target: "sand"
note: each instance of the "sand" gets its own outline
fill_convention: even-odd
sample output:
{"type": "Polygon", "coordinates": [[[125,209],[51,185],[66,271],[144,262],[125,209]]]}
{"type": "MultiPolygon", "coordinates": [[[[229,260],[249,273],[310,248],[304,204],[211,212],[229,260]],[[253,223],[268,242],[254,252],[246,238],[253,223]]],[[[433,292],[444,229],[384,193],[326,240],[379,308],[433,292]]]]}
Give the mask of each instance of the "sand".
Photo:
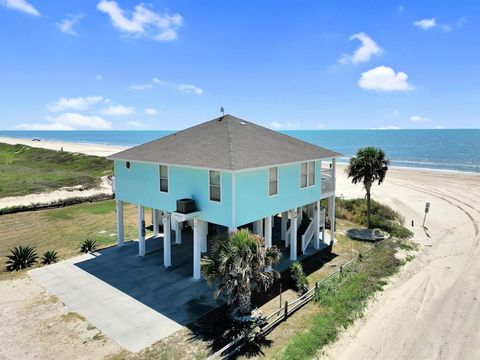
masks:
{"type": "MultiPolygon", "coordinates": [[[[404,215],[408,224],[414,221],[415,241],[421,245],[417,255],[370,305],[365,316],[343,334],[338,342],[326,350],[329,359],[480,359],[480,176],[453,173],[391,169],[384,184],[373,189],[373,198],[392,206],[404,215]],[[426,220],[427,232],[421,228],[426,200],[432,205],[426,220]]],[[[348,197],[357,197],[362,195],[361,187],[350,184],[344,176],[338,176],[338,193],[348,197]]]]}
{"type": "MultiPolygon", "coordinates": [[[[327,349],[326,358],[338,359],[480,359],[480,176],[472,174],[392,168],[388,172],[385,184],[373,187],[373,198],[391,206],[404,215],[408,225],[414,222],[415,241],[421,246],[414,260],[408,263],[370,305],[364,318],[345,331],[337,343],[327,349]],[[426,200],[432,204],[426,222],[427,232],[421,227],[426,200]]],[[[61,145],[65,150],[105,156],[124,148],[103,145],[76,144],[61,142],[33,142],[9,139],[9,143],[19,142],[24,144],[58,149],[61,145]]],[[[343,166],[338,166],[337,179],[337,195],[350,198],[365,196],[362,187],[353,185],[346,179],[343,166]]],[[[4,336],[0,336],[0,349],[14,345],[4,336]]],[[[40,345],[33,350],[37,353],[40,345]]],[[[0,138],[0,142],[6,142],[4,138],[0,138]]],[[[20,345],[23,334],[18,340],[20,345]]],[[[32,335],[42,337],[37,333],[32,335]]]]}

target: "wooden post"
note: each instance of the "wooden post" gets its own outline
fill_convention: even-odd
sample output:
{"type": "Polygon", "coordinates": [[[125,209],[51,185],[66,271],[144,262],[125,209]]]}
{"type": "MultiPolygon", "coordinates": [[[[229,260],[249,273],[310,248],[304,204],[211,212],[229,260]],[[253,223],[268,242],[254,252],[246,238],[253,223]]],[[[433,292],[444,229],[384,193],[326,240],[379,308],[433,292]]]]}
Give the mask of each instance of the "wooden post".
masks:
{"type": "Polygon", "coordinates": [[[288,301],[285,301],[284,317],[285,321],[288,317],[288,301]]]}

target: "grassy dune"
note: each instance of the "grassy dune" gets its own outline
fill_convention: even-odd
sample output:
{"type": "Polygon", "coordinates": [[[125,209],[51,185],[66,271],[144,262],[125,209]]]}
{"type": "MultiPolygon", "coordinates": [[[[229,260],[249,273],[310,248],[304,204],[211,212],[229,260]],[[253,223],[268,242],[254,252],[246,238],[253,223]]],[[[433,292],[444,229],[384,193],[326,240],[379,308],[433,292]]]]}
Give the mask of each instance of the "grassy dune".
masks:
{"type": "Polygon", "coordinates": [[[101,157],[29,147],[24,145],[11,145],[0,143],[0,197],[18,196],[58,189],[64,187],[81,185],[85,188],[95,187],[99,182],[99,177],[105,175],[111,175],[113,171],[113,162],[101,157]]]}

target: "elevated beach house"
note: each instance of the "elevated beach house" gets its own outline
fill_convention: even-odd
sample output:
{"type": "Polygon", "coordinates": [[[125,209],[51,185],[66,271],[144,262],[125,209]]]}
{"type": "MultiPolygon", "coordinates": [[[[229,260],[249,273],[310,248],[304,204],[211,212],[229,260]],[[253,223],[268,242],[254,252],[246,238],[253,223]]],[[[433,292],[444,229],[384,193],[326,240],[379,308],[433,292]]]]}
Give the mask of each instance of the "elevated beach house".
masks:
{"type": "Polygon", "coordinates": [[[208,234],[221,229],[225,231],[247,226],[265,239],[265,246],[271,246],[273,226],[280,237],[283,247],[289,247],[289,257],[293,261],[310,246],[316,249],[332,244],[334,239],[334,221],[331,221],[331,235],[329,239],[325,239],[325,210],[320,208],[320,200],[328,197],[329,219],[335,219],[335,160],[340,154],[257,125],[230,115],[226,115],[110,156],[115,164],[115,174],[114,189],[116,197],[118,247],[124,243],[123,219],[123,203],[128,202],[138,206],[138,243],[140,256],[145,256],[145,222],[144,207],[152,208],[153,237],[161,236],[161,229],[169,229],[163,231],[163,264],[167,267],[176,262],[171,255],[172,242],[177,246],[182,246],[182,232],[193,230],[193,278],[200,279],[200,255],[210,247],[208,234]]]}

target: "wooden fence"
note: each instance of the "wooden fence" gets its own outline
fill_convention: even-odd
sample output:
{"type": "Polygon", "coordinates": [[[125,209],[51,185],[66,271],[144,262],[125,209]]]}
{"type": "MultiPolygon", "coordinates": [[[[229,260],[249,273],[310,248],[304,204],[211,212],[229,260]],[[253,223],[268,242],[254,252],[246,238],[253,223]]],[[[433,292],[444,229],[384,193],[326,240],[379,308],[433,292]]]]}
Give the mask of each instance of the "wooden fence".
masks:
{"type": "Polygon", "coordinates": [[[285,320],[295,312],[309,302],[314,299],[316,291],[325,281],[338,274],[342,274],[344,270],[361,259],[377,246],[386,240],[383,240],[376,243],[374,247],[372,247],[365,252],[359,255],[357,259],[353,259],[342,265],[323,279],[315,283],[315,286],[310,289],[304,294],[297,299],[291,302],[285,301],[284,305],[266,317],[261,325],[249,332],[245,332],[216,352],[208,357],[209,360],[220,359],[227,359],[236,353],[245,345],[250,342],[265,336],[280,323],[285,320]]]}

